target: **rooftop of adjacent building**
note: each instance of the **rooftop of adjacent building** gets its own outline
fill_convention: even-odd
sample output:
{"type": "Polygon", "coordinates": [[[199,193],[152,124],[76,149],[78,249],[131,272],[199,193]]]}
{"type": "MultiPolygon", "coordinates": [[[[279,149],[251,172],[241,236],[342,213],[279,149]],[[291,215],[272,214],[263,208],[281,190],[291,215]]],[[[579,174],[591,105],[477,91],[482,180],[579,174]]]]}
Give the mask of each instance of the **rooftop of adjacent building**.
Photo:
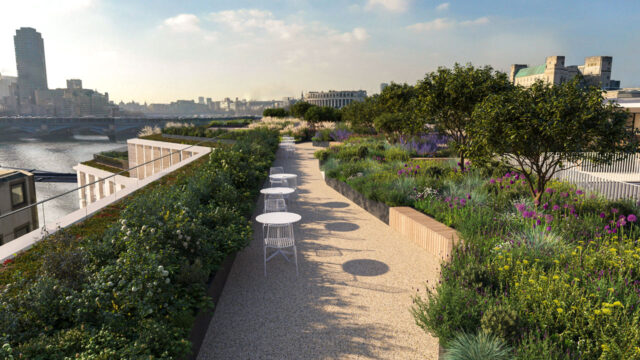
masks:
{"type": "Polygon", "coordinates": [[[541,64],[543,65],[538,65],[536,66],[523,68],[518,71],[515,76],[516,78],[535,75],[543,74],[545,72],[546,68],[546,64],[541,64]]]}
{"type": "Polygon", "coordinates": [[[29,176],[33,175],[30,172],[22,170],[8,169],[0,169],[0,183],[1,183],[13,180],[24,177],[25,176],[29,176]]]}

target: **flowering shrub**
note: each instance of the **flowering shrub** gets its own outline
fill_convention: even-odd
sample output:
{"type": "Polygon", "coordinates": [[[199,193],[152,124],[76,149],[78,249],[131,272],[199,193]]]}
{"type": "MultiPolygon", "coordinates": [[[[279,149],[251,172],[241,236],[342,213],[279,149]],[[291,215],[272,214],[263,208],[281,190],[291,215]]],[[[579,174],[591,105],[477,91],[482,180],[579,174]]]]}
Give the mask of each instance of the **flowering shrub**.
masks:
{"type": "Polygon", "coordinates": [[[232,147],[222,147],[213,151],[209,159],[198,161],[162,179],[167,186],[150,185],[149,189],[140,190],[115,208],[111,208],[84,223],[59,232],[17,257],[12,265],[0,272],[0,326],[4,345],[0,354],[17,358],[180,358],[188,353],[191,345],[187,339],[197,309],[213,306],[206,294],[206,281],[228,254],[244,247],[252,236],[249,219],[261,184],[264,180],[277,148],[277,131],[251,130],[244,133],[232,147]]]}
{"type": "Polygon", "coordinates": [[[530,197],[528,181],[520,174],[513,172],[487,178],[493,172],[467,165],[464,172],[455,170],[455,164],[428,162],[380,161],[381,153],[373,143],[368,145],[373,158],[359,161],[340,160],[338,152],[330,152],[326,164],[327,176],[341,179],[368,198],[384,202],[390,206],[403,205],[411,206],[458,230],[463,240],[455,250],[451,261],[442,265],[440,282],[429,287],[426,294],[414,297],[413,316],[422,328],[438,337],[442,346],[454,348],[461,333],[470,334],[489,333],[507,343],[515,359],[640,359],[640,230],[638,205],[630,201],[610,201],[566,183],[551,182],[538,203],[530,197]],[[348,168],[363,175],[349,179],[343,177],[348,168]],[[427,170],[436,167],[441,171],[427,170]]]}
{"type": "Polygon", "coordinates": [[[435,133],[431,133],[415,137],[410,137],[400,136],[398,141],[402,146],[405,149],[411,153],[420,156],[435,156],[435,153],[449,142],[449,137],[435,133]]]}

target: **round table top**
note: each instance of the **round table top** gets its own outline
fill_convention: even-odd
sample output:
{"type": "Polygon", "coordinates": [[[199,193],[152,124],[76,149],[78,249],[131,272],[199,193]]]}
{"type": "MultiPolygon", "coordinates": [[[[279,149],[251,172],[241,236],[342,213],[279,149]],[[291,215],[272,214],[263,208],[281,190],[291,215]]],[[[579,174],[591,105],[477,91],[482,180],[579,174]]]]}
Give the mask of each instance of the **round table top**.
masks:
{"type": "Polygon", "coordinates": [[[276,174],[270,175],[270,178],[279,180],[286,179],[297,178],[297,175],[295,174],[283,173],[279,174],[276,174]]]}
{"type": "Polygon", "coordinates": [[[289,224],[294,223],[302,219],[299,214],[287,212],[271,212],[269,213],[265,213],[257,216],[256,221],[263,224],[274,224],[278,225],[289,224]]]}
{"type": "Polygon", "coordinates": [[[285,195],[293,193],[295,189],[287,187],[273,187],[271,188],[264,188],[259,191],[263,194],[280,194],[285,195]]]}

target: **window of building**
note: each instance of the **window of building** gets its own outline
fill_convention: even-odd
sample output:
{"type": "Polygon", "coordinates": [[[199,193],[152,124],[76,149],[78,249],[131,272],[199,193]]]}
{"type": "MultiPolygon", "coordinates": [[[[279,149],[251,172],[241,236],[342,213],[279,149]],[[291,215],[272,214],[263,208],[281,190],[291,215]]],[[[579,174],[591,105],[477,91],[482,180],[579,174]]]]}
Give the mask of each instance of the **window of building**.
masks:
{"type": "Polygon", "coordinates": [[[25,205],[27,201],[26,196],[26,191],[25,182],[20,182],[22,183],[17,183],[10,186],[11,197],[12,207],[14,208],[19,207],[25,205]]]}
{"type": "Polygon", "coordinates": [[[29,234],[29,227],[30,229],[29,223],[28,223],[14,229],[14,239],[18,239],[17,238],[27,234],[28,232],[29,234]]]}

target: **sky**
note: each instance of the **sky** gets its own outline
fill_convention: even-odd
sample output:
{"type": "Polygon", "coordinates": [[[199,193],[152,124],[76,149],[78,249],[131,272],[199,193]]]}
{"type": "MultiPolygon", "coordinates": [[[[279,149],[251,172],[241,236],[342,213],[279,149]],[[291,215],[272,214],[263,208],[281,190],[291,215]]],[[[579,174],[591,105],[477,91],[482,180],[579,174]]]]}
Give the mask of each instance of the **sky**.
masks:
{"type": "Polygon", "coordinates": [[[295,96],[308,91],[365,89],[370,94],[377,93],[382,82],[415,83],[440,66],[451,67],[455,62],[488,65],[507,73],[511,64],[542,64],[548,55],[565,55],[567,65],[583,64],[585,56],[606,55],[613,56],[612,78],[622,80],[622,87],[640,87],[639,0],[496,0],[492,1],[474,0],[273,0],[269,1],[213,0],[0,0],[0,74],[16,76],[13,36],[18,27],[34,27],[43,35],[49,88],[62,88],[68,78],[81,78],[84,87],[108,93],[113,101],[161,103],[202,96],[220,100],[226,97],[264,100],[295,96]]]}

